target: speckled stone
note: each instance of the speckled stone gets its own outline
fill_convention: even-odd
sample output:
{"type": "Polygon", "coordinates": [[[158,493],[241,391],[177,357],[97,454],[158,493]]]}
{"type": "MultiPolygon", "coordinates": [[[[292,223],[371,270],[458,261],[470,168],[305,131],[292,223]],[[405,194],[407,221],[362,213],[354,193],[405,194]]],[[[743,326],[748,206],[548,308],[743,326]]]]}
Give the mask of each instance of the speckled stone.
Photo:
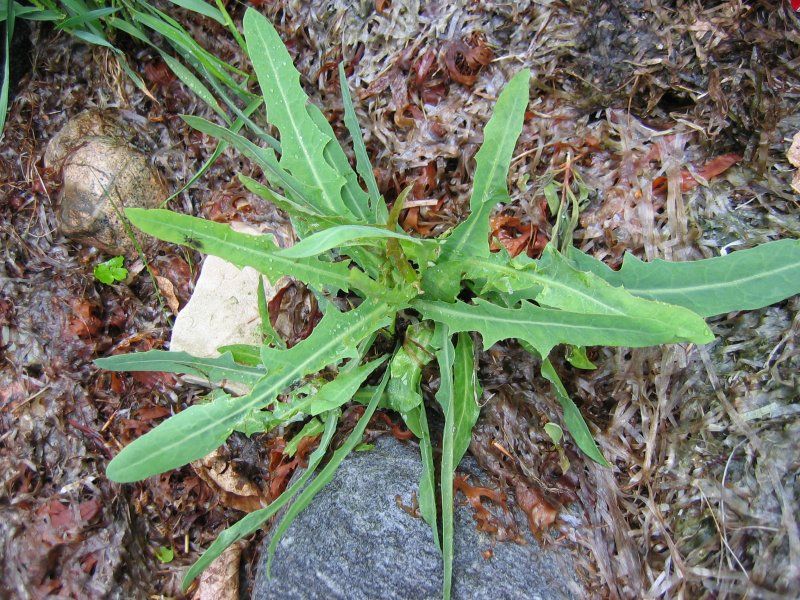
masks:
{"type": "MultiPolygon", "coordinates": [[[[306,510],[298,516],[278,545],[270,580],[265,576],[266,542],[253,593],[254,600],[365,599],[435,599],[441,597],[442,570],[440,557],[427,524],[403,511],[397,504],[397,496],[408,506],[422,471],[417,447],[384,435],[371,451],[354,453],[343,462],[333,481],[321,491],[306,510]]],[[[543,549],[531,538],[529,544],[497,543],[477,530],[470,509],[458,504],[455,513],[455,546],[453,599],[497,600],[522,598],[548,600],[576,598],[583,596],[572,563],[565,551],[558,549],[543,549]],[[491,547],[493,556],[487,560],[481,554],[491,547]]],[[[467,458],[460,469],[472,471],[478,467],[467,458]]]]}

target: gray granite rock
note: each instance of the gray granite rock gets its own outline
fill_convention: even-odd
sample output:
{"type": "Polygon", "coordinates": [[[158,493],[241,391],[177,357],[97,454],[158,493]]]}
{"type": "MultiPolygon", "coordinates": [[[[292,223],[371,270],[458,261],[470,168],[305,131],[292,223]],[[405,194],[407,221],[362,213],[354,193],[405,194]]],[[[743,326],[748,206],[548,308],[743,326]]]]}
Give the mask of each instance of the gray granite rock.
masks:
{"type": "MultiPolygon", "coordinates": [[[[270,580],[265,576],[266,542],[253,593],[254,600],[331,599],[435,599],[441,597],[441,560],[427,524],[404,511],[397,505],[396,496],[407,506],[417,486],[421,465],[417,448],[384,435],[377,441],[374,450],[352,454],[341,466],[335,478],[296,519],[278,545],[270,580]]],[[[565,551],[550,548],[542,549],[532,538],[528,544],[496,543],[477,530],[470,509],[458,504],[455,514],[455,548],[453,598],[498,600],[522,598],[550,600],[581,597],[581,587],[577,582],[573,565],[565,551]],[[481,553],[492,549],[492,557],[486,560],[481,553]]]]}

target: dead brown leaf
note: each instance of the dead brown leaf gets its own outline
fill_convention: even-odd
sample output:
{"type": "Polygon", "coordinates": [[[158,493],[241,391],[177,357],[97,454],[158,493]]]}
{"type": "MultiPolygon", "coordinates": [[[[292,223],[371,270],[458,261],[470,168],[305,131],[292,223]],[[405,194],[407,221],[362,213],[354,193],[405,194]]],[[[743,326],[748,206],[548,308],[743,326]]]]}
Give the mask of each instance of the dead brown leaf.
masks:
{"type": "Polygon", "coordinates": [[[173,283],[165,277],[161,276],[154,276],[160,291],[173,314],[177,315],[180,305],[179,301],[176,295],[173,283]]]}
{"type": "Polygon", "coordinates": [[[250,512],[261,508],[265,505],[264,493],[256,484],[239,473],[231,462],[225,458],[218,449],[198,461],[191,464],[199,477],[215,491],[219,494],[222,504],[235,509],[250,512]]]}
{"type": "Polygon", "coordinates": [[[229,546],[202,574],[197,588],[191,600],[239,600],[239,571],[241,555],[245,542],[238,542],[229,546]]]}

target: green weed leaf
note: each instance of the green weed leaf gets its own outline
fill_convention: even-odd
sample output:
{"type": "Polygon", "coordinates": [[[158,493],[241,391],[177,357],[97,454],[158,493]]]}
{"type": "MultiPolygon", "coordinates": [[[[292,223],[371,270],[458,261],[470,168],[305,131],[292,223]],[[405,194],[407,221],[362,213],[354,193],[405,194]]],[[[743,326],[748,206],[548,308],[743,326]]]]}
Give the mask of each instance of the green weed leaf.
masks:
{"type": "Polygon", "coordinates": [[[289,350],[264,349],[261,356],[270,373],[258,382],[248,395],[234,399],[224,394],[208,404],[194,405],[173,416],[127,446],[109,463],[106,473],[111,480],[119,482],[135,481],[176,468],[203,457],[220,446],[247,415],[272,403],[281,392],[307,374],[315,373],[327,366],[345,358],[357,358],[357,344],[375,331],[387,325],[394,311],[386,304],[368,300],[356,309],[345,314],[330,308],[310,336],[289,350]]]}
{"type": "Polygon", "coordinates": [[[98,264],[94,268],[93,273],[95,278],[103,284],[110,285],[116,282],[123,281],[128,277],[128,270],[123,267],[124,256],[117,256],[98,264]]]}
{"type": "Polygon", "coordinates": [[[524,301],[519,308],[504,308],[476,298],[474,305],[459,301],[455,303],[414,301],[412,306],[423,314],[426,318],[445,323],[455,332],[477,331],[481,334],[486,348],[503,339],[519,339],[530,343],[542,357],[546,357],[554,346],[564,343],[575,345],[598,345],[640,347],[684,341],[703,343],[710,341],[713,337],[684,338],[676,335],[671,324],[653,319],[611,315],[584,314],[539,307],[524,301]]]}
{"type": "Polygon", "coordinates": [[[206,380],[210,383],[223,383],[227,381],[235,381],[253,387],[267,372],[253,366],[245,366],[236,362],[232,353],[227,352],[216,358],[203,358],[195,357],[184,352],[154,350],[150,351],[112,356],[94,360],[95,364],[100,368],[112,371],[131,371],[162,372],[192,375],[206,380]]]}
{"type": "Polygon", "coordinates": [[[125,213],[133,225],[145,232],[162,240],[187,246],[203,252],[221,257],[239,267],[250,266],[265,274],[271,281],[277,281],[281,276],[290,275],[310,285],[318,287],[329,287],[339,290],[348,290],[350,283],[347,262],[325,263],[315,258],[289,259],[278,254],[279,247],[267,236],[258,236],[236,232],[227,225],[159,209],[129,208],[125,213]]]}
{"type": "Polygon", "coordinates": [[[305,258],[319,255],[334,248],[353,243],[362,243],[368,240],[377,240],[389,238],[406,240],[407,242],[421,245],[423,241],[404,233],[400,233],[377,227],[361,225],[342,225],[329,228],[309,236],[293,246],[276,252],[278,255],[287,258],[305,258]]]}
{"type": "Polygon", "coordinates": [[[623,286],[631,294],[685,307],[704,317],[708,317],[733,311],[754,309],[776,303],[800,292],[800,240],[783,239],[715,258],[684,262],[669,262],[658,259],[651,262],[644,262],[629,254],[625,256],[622,268],[618,271],[613,271],[603,263],[573,248],[569,257],[579,269],[590,271],[616,286],[623,286]]]}
{"type": "Polygon", "coordinates": [[[324,154],[326,145],[338,143],[321,130],[309,113],[307,107],[309,100],[300,85],[298,72],[293,65],[290,57],[277,32],[269,21],[255,10],[251,8],[245,12],[244,23],[245,38],[266,104],[269,120],[279,130],[282,154],[280,164],[298,180],[309,186],[312,204],[322,215],[347,215],[355,217],[342,200],[342,190],[346,179],[326,161],[324,154]]]}
{"type": "Polygon", "coordinates": [[[471,213],[465,221],[455,227],[443,246],[442,255],[448,257],[463,255],[489,255],[488,239],[489,233],[489,217],[496,203],[507,203],[510,199],[507,186],[507,179],[514,148],[522,130],[524,113],[528,103],[530,71],[524,68],[512,78],[500,94],[491,117],[484,130],[483,144],[475,157],[476,167],[470,204],[471,213]]]}

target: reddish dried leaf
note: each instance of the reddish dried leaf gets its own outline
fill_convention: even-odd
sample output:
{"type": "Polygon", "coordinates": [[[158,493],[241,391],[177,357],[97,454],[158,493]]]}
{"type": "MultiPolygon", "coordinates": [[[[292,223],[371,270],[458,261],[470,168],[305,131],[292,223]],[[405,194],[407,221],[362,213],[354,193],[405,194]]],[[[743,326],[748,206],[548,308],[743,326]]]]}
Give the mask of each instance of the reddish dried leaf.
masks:
{"type": "Polygon", "coordinates": [[[539,490],[528,486],[521,481],[518,481],[515,488],[515,496],[518,505],[527,515],[529,527],[532,533],[538,536],[555,522],[558,514],[558,508],[549,503],[543,496],[539,490]]]}

